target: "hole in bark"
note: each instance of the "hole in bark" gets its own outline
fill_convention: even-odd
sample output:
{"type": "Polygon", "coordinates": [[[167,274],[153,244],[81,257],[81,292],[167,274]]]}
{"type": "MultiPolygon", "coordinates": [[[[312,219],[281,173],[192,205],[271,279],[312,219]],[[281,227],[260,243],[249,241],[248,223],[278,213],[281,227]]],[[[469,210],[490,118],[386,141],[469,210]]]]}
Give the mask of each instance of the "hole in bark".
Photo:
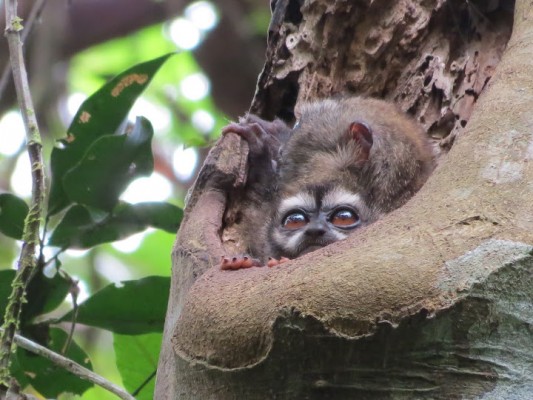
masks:
{"type": "Polygon", "coordinates": [[[431,55],[427,55],[423,63],[420,65],[419,70],[423,72],[424,71],[428,68],[431,60],[433,60],[433,56],[431,55]]]}
{"type": "Polygon", "coordinates": [[[290,72],[282,84],[287,88],[283,91],[283,95],[280,101],[280,108],[277,114],[278,117],[287,122],[290,122],[294,120],[294,108],[298,96],[299,86],[298,80],[299,76],[299,72],[290,72]]]}
{"type": "Polygon", "coordinates": [[[463,120],[460,121],[460,123],[461,127],[463,127],[464,129],[465,125],[466,127],[467,121],[463,119],[463,120]]]}
{"type": "Polygon", "coordinates": [[[465,94],[468,95],[473,96],[476,101],[478,97],[478,95],[475,91],[474,89],[470,88],[465,90],[465,94]]]}
{"type": "Polygon", "coordinates": [[[375,48],[376,49],[380,42],[380,38],[375,36],[368,36],[365,41],[365,49],[369,52],[373,52],[375,48]]]}
{"type": "Polygon", "coordinates": [[[283,60],[285,60],[289,58],[291,53],[290,52],[288,48],[284,45],[285,46],[281,46],[279,52],[279,58],[283,60]]]}
{"type": "Polygon", "coordinates": [[[289,0],[285,17],[285,22],[290,22],[295,24],[299,24],[302,20],[303,18],[302,14],[300,10],[302,1],[301,0],[293,1],[289,0]]]}
{"type": "Polygon", "coordinates": [[[432,77],[433,76],[429,75],[425,77],[424,82],[424,86],[428,86],[431,82],[432,81],[432,77]]]}

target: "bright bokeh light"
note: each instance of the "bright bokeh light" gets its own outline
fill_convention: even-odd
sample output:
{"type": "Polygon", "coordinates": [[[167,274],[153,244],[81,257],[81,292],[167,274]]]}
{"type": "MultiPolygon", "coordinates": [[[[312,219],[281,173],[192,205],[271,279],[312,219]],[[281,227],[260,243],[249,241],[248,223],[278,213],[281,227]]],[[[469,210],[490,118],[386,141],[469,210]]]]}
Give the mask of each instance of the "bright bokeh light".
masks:
{"type": "Polygon", "coordinates": [[[65,253],[66,255],[72,258],[78,259],[82,258],[86,256],[90,249],[69,249],[65,251],[65,253]]]}
{"type": "Polygon", "coordinates": [[[79,290],[76,301],[78,305],[82,303],[90,297],[90,293],[89,288],[86,282],[75,277],[71,277],[74,279],[78,281],[77,286],[79,290]]]}
{"type": "Polygon", "coordinates": [[[211,2],[205,1],[199,1],[191,4],[186,7],[184,11],[184,17],[188,20],[193,24],[199,29],[203,31],[208,31],[214,28],[218,21],[218,16],[214,6],[211,2]]]}
{"type": "Polygon", "coordinates": [[[159,106],[141,97],[137,99],[129,114],[129,119],[134,121],[137,116],[143,116],[147,118],[152,124],[155,134],[164,132],[169,129],[171,122],[171,115],[168,109],[159,106]]]}
{"type": "Polygon", "coordinates": [[[174,171],[177,177],[183,180],[187,180],[191,178],[195,170],[198,160],[198,154],[196,149],[191,147],[186,148],[182,145],[175,150],[173,156],[172,163],[174,171]]]}
{"type": "Polygon", "coordinates": [[[86,95],[82,93],[73,93],[68,96],[67,103],[67,109],[70,117],[69,120],[73,120],[72,119],[85,100],[88,99],[86,95]]]}
{"type": "Polygon", "coordinates": [[[151,201],[163,201],[170,197],[172,193],[172,187],[170,182],[165,177],[158,173],[154,172],[151,176],[139,178],[130,183],[126,191],[122,194],[121,199],[127,202],[135,204],[135,203],[151,201]]]}
{"type": "Polygon", "coordinates": [[[205,33],[214,28],[218,22],[218,16],[215,7],[211,2],[205,1],[198,1],[189,5],[185,8],[183,17],[179,17],[172,21],[169,26],[169,35],[172,41],[180,48],[186,50],[191,50],[198,46],[202,39],[205,33]]]}
{"type": "Polygon", "coordinates": [[[113,247],[122,253],[131,253],[138,249],[149,230],[145,230],[145,231],[132,235],[122,240],[113,242],[111,243],[112,247],[113,247]]]}
{"type": "Polygon", "coordinates": [[[191,117],[191,122],[194,128],[200,132],[204,134],[210,133],[214,129],[215,123],[215,118],[208,112],[201,109],[194,112],[191,117]]]}
{"type": "Polygon", "coordinates": [[[9,156],[15,155],[23,145],[25,140],[25,132],[22,118],[19,112],[9,111],[0,120],[0,153],[9,156]]]}
{"type": "Polygon", "coordinates": [[[26,198],[31,196],[31,175],[30,162],[27,154],[21,154],[18,158],[10,181],[11,187],[15,194],[21,197],[26,198]]]}
{"type": "Polygon", "coordinates": [[[208,78],[204,74],[200,73],[195,73],[184,78],[180,83],[180,90],[183,96],[189,100],[193,101],[197,101],[203,99],[209,94],[210,86],[208,78]]]}
{"type": "Polygon", "coordinates": [[[107,253],[103,252],[98,252],[95,262],[97,271],[108,280],[115,283],[120,281],[132,279],[132,275],[129,269],[126,265],[116,258],[107,253]]]}
{"type": "Polygon", "coordinates": [[[175,44],[180,48],[186,50],[190,50],[195,48],[200,42],[201,34],[200,29],[196,26],[189,20],[185,18],[180,17],[171,22],[169,28],[169,33],[170,37],[175,44]]]}

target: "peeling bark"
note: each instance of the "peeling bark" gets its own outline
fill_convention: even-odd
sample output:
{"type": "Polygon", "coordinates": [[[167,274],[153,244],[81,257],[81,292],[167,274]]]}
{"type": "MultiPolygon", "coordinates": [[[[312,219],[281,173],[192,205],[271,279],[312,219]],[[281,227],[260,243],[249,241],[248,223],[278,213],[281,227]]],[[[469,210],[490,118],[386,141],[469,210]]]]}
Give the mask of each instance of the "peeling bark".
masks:
{"type": "Polygon", "coordinates": [[[205,171],[232,171],[222,179],[211,180],[213,173],[202,172],[175,246],[172,288],[155,398],[256,399],[447,398],[527,398],[533,389],[531,320],[533,292],[533,139],[531,110],[533,106],[531,67],[533,13],[525,2],[517,2],[513,35],[499,64],[511,21],[504,10],[476,10],[485,13],[480,23],[451,26],[452,16],[463,16],[463,2],[303,1],[300,10],[292,8],[293,3],[280,0],[271,25],[269,55],[252,108],[264,116],[290,117],[297,101],[349,90],[389,98],[415,114],[433,135],[442,136],[438,130],[463,132],[433,176],[417,195],[403,207],[347,239],[272,269],[258,268],[229,272],[210,266],[224,251],[222,214],[235,189],[245,181],[242,155],[231,148],[232,135],[222,139],[205,171]]]}

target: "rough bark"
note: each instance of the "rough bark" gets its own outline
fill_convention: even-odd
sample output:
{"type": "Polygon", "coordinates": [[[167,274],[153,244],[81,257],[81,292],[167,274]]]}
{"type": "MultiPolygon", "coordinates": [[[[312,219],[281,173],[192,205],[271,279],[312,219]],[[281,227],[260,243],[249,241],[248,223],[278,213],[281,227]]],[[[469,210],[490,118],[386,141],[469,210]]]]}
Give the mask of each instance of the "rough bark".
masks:
{"type": "Polygon", "coordinates": [[[435,137],[450,130],[461,135],[423,189],[404,207],[347,239],[273,269],[255,268],[234,272],[220,271],[215,264],[225,249],[223,215],[228,201],[245,180],[246,149],[232,134],[220,141],[197,183],[175,246],[172,288],[156,391],[156,398],[255,399],[400,398],[527,398],[533,389],[531,351],[533,243],[533,161],[531,53],[533,46],[528,38],[533,32],[533,13],[525,1],[517,2],[513,35],[499,64],[512,21],[503,9],[469,10],[469,2],[303,1],[299,9],[291,2],[279,0],[271,25],[268,57],[252,108],[264,116],[292,117],[293,107],[301,100],[348,91],[388,98],[414,114],[435,137]]]}

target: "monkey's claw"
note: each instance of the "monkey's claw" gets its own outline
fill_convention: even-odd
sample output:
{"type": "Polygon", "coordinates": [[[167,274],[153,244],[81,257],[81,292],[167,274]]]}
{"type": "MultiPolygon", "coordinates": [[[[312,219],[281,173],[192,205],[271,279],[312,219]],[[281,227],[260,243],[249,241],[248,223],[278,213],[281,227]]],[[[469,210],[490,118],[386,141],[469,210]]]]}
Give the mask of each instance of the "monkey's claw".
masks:
{"type": "Polygon", "coordinates": [[[246,268],[249,268],[253,266],[262,266],[259,260],[250,257],[246,255],[242,255],[244,256],[240,256],[228,257],[222,256],[221,259],[220,268],[223,270],[234,270],[246,268]]]}
{"type": "Polygon", "coordinates": [[[291,260],[285,257],[281,257],[279,260],[271,257],[269,257],[267,264],[268,267],[271,267],[279,265],[288,261],[290,261],[291,260]]]}

